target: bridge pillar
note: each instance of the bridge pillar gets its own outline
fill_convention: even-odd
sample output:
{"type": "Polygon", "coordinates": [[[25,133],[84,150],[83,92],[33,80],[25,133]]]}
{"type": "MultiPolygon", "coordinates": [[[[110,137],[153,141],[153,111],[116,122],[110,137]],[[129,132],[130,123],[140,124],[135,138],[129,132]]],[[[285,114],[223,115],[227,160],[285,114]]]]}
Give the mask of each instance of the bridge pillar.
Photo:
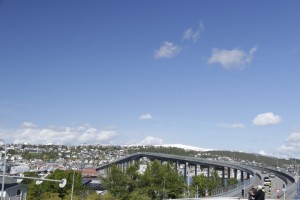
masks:
{"type": "Polygon", "coordinates": [[[195,173],[195,176],[197,176],[197,166],[199,165],[195,164],[195,171],[194,169],[195,173]]]}
{"type": "Polygon", "coordinates": [[[250,179],[250,173],[247,173],[247,179],[250,179]]]}
{"type": "Polygon", "coordinates": [[[237,179],[237,169],[234,169],[234,178],[237,179]]]}
{"type": "Polygon", "coordinates": [[[241,181],[244,181],[244,171],[241,171],[241,181]]]}
{"type": "Polygon", "coordinates": [[[209,179],[210,175],[210,167],[208,165],[207,170],[207,176],[209,179]]]}
{"type": "Polygon", "coordinates": [[[231,172],[231,168],[229,167],[228,166],[227,173],[227,178],[230,179],[231,172]]]}
{"type": "Polygon", "coordinates": [[[184,163],[184,179],[186,183],[187,175],[187,163],[184,163]]]}
{"type": "Polygon", "coordinates": [[[186,179],[186,183],[189,188],[190,176],[190,166],[188,162],[186,162],[186,177],[187,175],[186,179]]]}
{"type": "Polygon", "coordinates": [[[222,167],[222,180],[224,180],[225,176],[225,167],[222,167]]]}

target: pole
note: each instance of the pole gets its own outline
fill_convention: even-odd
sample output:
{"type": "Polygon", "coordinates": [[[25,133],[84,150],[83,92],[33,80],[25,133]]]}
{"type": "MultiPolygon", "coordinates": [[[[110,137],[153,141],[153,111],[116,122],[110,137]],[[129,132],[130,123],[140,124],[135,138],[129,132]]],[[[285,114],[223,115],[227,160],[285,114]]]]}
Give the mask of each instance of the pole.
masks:
{"type": "Polygon", "coordinates": [[[0,142],[1,140],[4,144],[4,150],[5,154],[4,152],[3,167],[2,182],[1,198],[1,200],[4,200],[4,190],[5,180],[6,164],[6,144],[4,140],[2,139],[0,139],[0,142]]]}
{"type": "MultiPolygon", "coordinates": [[[[245,198],[245,192],[246,194],[245,187],[245,182],[243,185],[244,194],[243,198],[245,198]]],[[[244,181],[243,180],[243,182],[244,182],[244,181]]]]}
{"type": "Polygon", "coordinates": [[[26,179],[30,179],[42,181],[46,181],[57,182],[61,183],[63,181],[61,180],[47,179],[45,178],[31,177],[15,176],[8,176],[6,177],[15,178],[26,179]]]}
{"type": "Polygon", "coordinates": [[[72,184],[71,195],[71,200],[73,200],[73,196],[74,186],[74,182],[75,170],[73,170],[72,184]]]}

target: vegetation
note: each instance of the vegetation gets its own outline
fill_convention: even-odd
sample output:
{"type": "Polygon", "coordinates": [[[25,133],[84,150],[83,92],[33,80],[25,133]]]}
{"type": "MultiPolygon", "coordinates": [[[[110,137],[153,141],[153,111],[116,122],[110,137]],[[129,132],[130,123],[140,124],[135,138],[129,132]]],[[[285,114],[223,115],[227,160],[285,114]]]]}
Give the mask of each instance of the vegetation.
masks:
{"type": "MultiPolygon", "coordinates": [[[[208,178],[203,174],[197,176],[193,178],[193,184],[188,189],[184,181],[184,177],[177,172],[174,165],[170,163],[166,163],[162,164],[158,161],[153,161],[155,162],[148,163],[145,172],[141,174],[137,172],[139,167],[137,163],[131,166],[124,172],[118,165],[113,165],[109,171],[108,175],[105,177],[100,177],[102,184],[112,196],[119,200],[127,200],[141,199],[150,200],[171,199],[181,198],[185,197],[204,196],[207,191],[209,195],[213,190],[224,186],[223,180],[221,179],[216,171],[208,178]]],[[[229,179],[227,183],[230,184],[237,184],[237,179],[229,179]]]]}
{"type": "Polygon", "coordinates": [[[42,181],[44,182],[38,185],[37,186],[35,181],[31,181],[28,186],[29,186],[28,194],[27,198],[28,200],[43,199],[50,199],[50,195],[52,200],[58,198],[62,199],[67,195],[71,193],[71,191],[73,180],[73,172],[74,174],[74,195],[78,195],[82,193],[85,193],[81,183],[81,174],[78,172],[74,172],[70,170],[66,171],[62,170],[56,170],[55,172],[47,176],[46,179],[49,179],[60,180],[64,178],[67,180],[67,184],[64,188],[60,188],[58,184],[58,182],[46,181],[42,181]]]}
{"type": "Polygon", "coordinates": [[[162,164],[158,161],[154,161],[149,164],[143,174],[138,173],[139,166],[137,163],[131,166],[124,172],[118,165],[113,165],[108,173],[107,177],[100,177],[101,181],[103,185],[116,199],[125,200],[131,200],[144,198],[144,200],[153,199],[153,200],[165,198],[179,198],[183,196],[183,193],[186,188],[184,182],[183,177],[177,173],[174,169],[171,164],[162,164]]]}
{"type": "MultiPolygon", "coordinates": [[[[144,200],[168,198],[174,198],[203,196],[207,193],[210,194],[213,190],[224,186],[224,182],[215,172],[208,178],[202,174],[193,178],[193,181],[188,189],[184,183],[183,176],[178,173],[172,163],[162,164],[157,161],[146,164],[148,165],[144,173],[139,173],[139,169],[140,165],[137,163],[127,168],[126,171],[121,170],[119,166],[115,165],[112,167],[107,177],[101,177],[104,187],[108,189],[108,193],[104,195],[98,195],[94,192],[82,186],[81,181],[81,175],[75,171],[74,189],[73,200],[81,199],[94,200],[136,200],[134,199],[144,200]]],[[[26,160],[41,159],[36,162],[49,162],[57,160],[66,162],[63,164],[76,163],[71,155],[78,155],[78,160],[84,160],[94,159],[96,164],[103,160],[107,161],[113,158],[138,152],[147,152],[160,153],[192,157],[207,158],[211,159],[242,163],[241,164],[271,167],[279,167],[291,171],[295,169],[296,163],[300,161],[296,159],[285,159],[250,153],[231,151],[205,151],[201,152],[172,147],[137,146],[133,147],[109,146],[94,145],[84,146],[41,145],[39,146],[31,145],[20,145],[14,149],[9,149],[7,153],[10,156],[16,155],[15,159],[19,156],[26,160]],[[41,151],[37,152],[31,152],[26,149],[38,147],[41,151]]],[[[59,188],[58,183],[45,181],[40,185],[35,185],[35,181],[28,179],[24,179],[22,183],[28,185],[29,189],[27,199],[63,199],[70,199],[72,183],[73,171],[65,171],[57,170],[46,178],[60,180],[65,177],[68,182],[66,188],[59,188]]],[[[38,177],[37,172],[28,172],[24,174],[27,177],[38,177]]],[[[237,179],[227,179],[227,186],[233,185],[237,183],[237,179]]]]}

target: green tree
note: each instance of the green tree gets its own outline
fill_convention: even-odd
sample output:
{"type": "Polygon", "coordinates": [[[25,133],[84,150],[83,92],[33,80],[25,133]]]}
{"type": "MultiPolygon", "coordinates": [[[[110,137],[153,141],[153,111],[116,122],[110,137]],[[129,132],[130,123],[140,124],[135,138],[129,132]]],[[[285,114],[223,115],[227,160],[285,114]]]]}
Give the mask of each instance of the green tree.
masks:
{"type": "Polygon", "coordinates": [[[140,184],[140,190],[149,195],[152,199],[175,198],[180,198],[182,195],[185,188],[184,182],[182,177],[174,170],[169,163],[167,164],[162,164],[158,161],[155,161],[148,164],[147,168],[144,173],[141,177],[140,184]]]}
{"type": "Polygon", "coordinates": [[[54,200],[61,200],[61,198],[60,198],[58,193],[57,193],[46,192],[42,194],[40,198],[40,200],[51,200],[49,199],[54,200]]]}
{"type": "Polygon", "coordinates": [[[218,171],[214,171],[208,179],[208,191],[210,195],[213,189],[214,191],[214,189],[222,187],[223,183],[221,178],[219,176],[217,172],[218,171]]]}
{"type": "Polygon", "coordinates": [[[127,178],[128,183],[127,184],[127,189],[129,193],[133,192],[137,187],[138,186],[138,182],[140,178],[140,174],[138,173],[139,165],[137,161],[135,164],[129,166],[126,170],[125,175],[127,178]]]}
{"type": "Polygon", "coordinates": [[[208,190],[208,178],[203,174],[199,174],[201,175],[198,175],[193,178],[193,182],[191,187],[191,191],[193,194],[197,194],[198,191],[198,196],[205,196],[205,192],[207,188],[208,190]]]}
{"type": "Polygon", "coordinates": [[[29,177],[29,178],[25,178],[22,180],[22,184],[23,184],[28,186],[32,183],[36,181],[32,179],[30,179],[30,177],[36,178],[38,177],[38,173],[36,172],[24,172],[24,177],[29,177]]]}
{"type": "Polygon", "coordinates": [[[108,177],[100,177],[100,179],[102,183],[104,188],[108,190],[110,193],[116,197],[121,198],[121,199],[127,197],[129,194],[128,188],[128,184],[129,180],[125,173],[121,169],[118,165],[112,165],[107,176],[108,177]]]}
{"type": "Polygon", "coordinates": [[[227,181],[227,186],[235,185],[238,184],[238,180],[234,178],[228,178],[227,181]]]}
{"type": "Polygon", "coordinates": [[[46,177],[46,179],[62,180],[64,177],[67,181],[67,185],[63,188],[60,188],[57,182],[47,181],[42,181],[44,182],[39,185],[35,185],[35,181],[30,184],[29,187],[27,199],[32,200],[30,199],[35,200],[41,198],[44,193],[58,193],[60,198],[64,198],[64,196],[68,195],[71,191],[73,180],[73,174],[74,172],[74,193],[75,195],[80,194],[84,192],[84,188],[82,187],[81,178],[81,173],[70,170],[64,171],[66,170],[56,170],[51,174],[46,177]]]}

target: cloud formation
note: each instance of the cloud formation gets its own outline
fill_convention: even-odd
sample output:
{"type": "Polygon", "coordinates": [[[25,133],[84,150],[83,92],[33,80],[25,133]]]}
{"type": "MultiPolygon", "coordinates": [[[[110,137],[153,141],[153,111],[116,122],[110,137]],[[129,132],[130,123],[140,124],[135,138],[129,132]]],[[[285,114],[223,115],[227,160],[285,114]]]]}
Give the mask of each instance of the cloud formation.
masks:
{"type": "Polygon", "coordinates": [[[204,25],[201,20],[199,26],[196,31],[192,31],[194,30],[191,28],[187,29],[184,33],[183,36],[183,40],[192,40],[193,42],[197,42],[199,39],[201,34],[204,30],[204,25]]]}
{"type": "MultiPolygon", "coordinates": [[[[42,144],[46,144],[52,142],[55,144],[78,145],[85,143],[92,144],[110,144],[117,135],[116,130],[99,130],[95,128],[88,126],[88,125],[76,127],[60,127],[40,128],[32,123],[28,122],[24,122],[20,128],[16,130],[10,131],[10,132],[6,139],[7,141],[11,140],[14,143],[19,143],[42,144]]],[[[0,131],[0,135],[7,135],[7,131],[0,131]]]]}
{"type": "Polygon", "coordinates": [[[217,126],[228,128],[245,128],[245,125],[241,123],[237,123],[235,124],[217,124],[217,126]]]}
{"type": "Polygon", "coordinates": [[[142,115],[138,118],[141,120],[148,120],[154,118],[150,115],[152,114],[147,113],[142,115]]]}
{"type": "Polygon", "coordinates": [[[251,48],[248,53],[244,51],[239,49],[227,50],[224,49],[222,50],[215,48],[213,48],[211,56],[208,61],[209,64],[219,64],[224,68],[228,70],[233,69],[242,69],[252,62],[254,54],[257,49],[258,48],[251,48]]]}
{"type": "Polygon", "coordinates": [[[150,145],[159,145],[163,144],[163,140],[160,138],[149,136],[146,137],[146,138],[136,144],[137,145],[147,146],[150,145]]]}
{"type": "Polygon", "coordinates": [[[288,136],[288,137],[284,143],[278,149],[279,152],[282,153],[289,155],[291,154],[300,153],[300,132],[295,132],[288,136]]]}
{"type": "Polygon", "coordinates": [[[266,112],[268,113],[262,113],[257,115],[253,120],[253,124],[257,126],[264,126],[277,124],[281,122],[282,120],[282,118],[278,115],[276,115],[271,112],[266,112]]]}
{"type": "Polygon", "coordinates": [[[231,128],[245,128],[244,124],[233,124],[232,123],[231,128]]]}
{"type": "Polygon", "coordinates": [[[154,54],[154,58],[156,59],[167,58],[171,58],[175,56],[180,52],[181,48],[178,46],[170,42],[167,42],[167,41],[163,43],[161,47],[157,50],[155,50],[154,54]]]}

